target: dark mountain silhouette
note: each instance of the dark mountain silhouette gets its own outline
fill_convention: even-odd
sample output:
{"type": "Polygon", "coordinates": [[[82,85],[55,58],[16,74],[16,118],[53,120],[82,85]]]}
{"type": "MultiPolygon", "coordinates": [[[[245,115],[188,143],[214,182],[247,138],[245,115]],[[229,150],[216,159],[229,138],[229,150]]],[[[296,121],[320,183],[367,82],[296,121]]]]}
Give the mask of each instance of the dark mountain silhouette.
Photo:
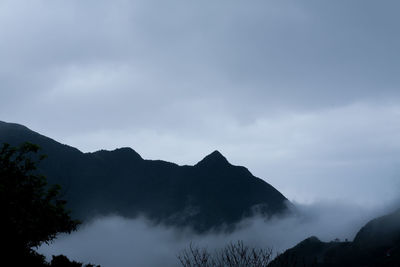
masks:
{"type": "Polygon", "coordinates": [[[369,249],[377,247],[391,247],[397,244],[400,244],[400,209],[392,213],[372,220],[365,225],[357,234],[354,239],[353,243],[356,248],[360,249],[369,249]]]}
{"type": "Polygon", "coordinates": [[[301,242],[293,248],[289,249],[272,262],[269,266],[297,266],[350,267],[386,267],[396,267],[400,266],[400,209],[390,214],[372,220],[362,227],[352,242],[341,242],[337,241],[327,242],[323,242],[315,237],[311,237],[301,242]]]}
{"type": "Polygon", "coordinates": [[[277,215],[287,211],[287,199],[273,187],[264,181],[254,176],[244,167],[231,165],[220,152],[215,151],[193,166],[180,166],[176,164],[159,160],[145,160],[131,148],[122,148],[111,151],[102,150],[92,153],[82,153],[77,149],[57,142],[49,138],[32,131],[22,125],[0,122],[0,143],[6,142],[15,146],[27,141],[39,145],[48,158],[41,163],[39,169],[47,178],[50,183],[56,183],[62,185],[64,197],[73,213],[73,216],[84,220],[96,215],[117,214],[129,217],[144,215],[156,222],[160,222],[182,226],[191,226],[200,231],[221,227],[225,225],[230,226],[244,218],[258,212],[265,216],[277,215]]]}

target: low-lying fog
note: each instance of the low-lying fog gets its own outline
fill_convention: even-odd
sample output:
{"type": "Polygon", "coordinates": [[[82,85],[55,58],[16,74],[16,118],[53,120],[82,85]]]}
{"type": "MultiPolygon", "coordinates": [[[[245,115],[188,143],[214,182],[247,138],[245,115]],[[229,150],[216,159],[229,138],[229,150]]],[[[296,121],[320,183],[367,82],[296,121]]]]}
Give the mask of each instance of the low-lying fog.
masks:
{"type": "Polygon", "coordinates": [[[275,253],[282,252],[308,237],[314,235],[318,237],[323,241],[330,241],[336,238],[352,240],[359,229],[369,220],[393,210],[395,204],[370,207],[364,207],[357,205],[350,205],[346,203],[335,203],[321,202],[317,204],[296,204],[297,210],[296,215],[292,215],[281,218],[276,218],[266,221],[260,217],[256,217],[242,221],[236,231],[229,233],[220,233],[211,231],[204,234],[197,234],[188,229],[180,229],[159,225],[154,225],[144,218],[128,219],[115,215],[105,216],[84,224],[75,232],[69,235],[60,235],[51,245],[42,245],[38,250],[50,259],[52,255],[63,254],[76,261],[99,264],[103,267],[154,266],[180,266],[176,256],[192,242],[199,247],[206,247],[211,250],[222,247],[232,241],[243,240],[246,245],[272,248],[275,253]]]}

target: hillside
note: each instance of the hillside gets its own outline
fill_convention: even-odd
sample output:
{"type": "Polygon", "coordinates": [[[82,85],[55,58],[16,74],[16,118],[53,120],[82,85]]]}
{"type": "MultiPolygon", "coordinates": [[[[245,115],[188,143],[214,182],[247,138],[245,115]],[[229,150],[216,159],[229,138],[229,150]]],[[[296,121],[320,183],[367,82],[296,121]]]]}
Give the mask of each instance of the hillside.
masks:
{"type": "Polygon", "coordinates": [[[400,209],[390,214],[369,221],[357,234],[353,242],[323,242],[315,237],[311,237],[301,242],[293,248],[287,250],[270,264],[271,267],[276,266],[294,266],[300,264],[301,266],[336,267],[396,267],[400,266],[400,209]]]}
{"type": "Polygon", "coordinates": [[[191,226],[199,231],[203,231],[224,226],[230,226],[244,218],[253,215],[255,210],[265,216],[277,215],[287,211],[287,199],[273,187],[261,179],[255,177],[244,167],[232,165],[220,152],[215,151],[193,166],[180,166],[176,164],[159,160],[145,160],[131,148],[122,148],[111,151],[102,150],[92,153],[82,153],[77,149],[57,142],[45,136],[39,134],[21,125],[10,123],[0,122],[0,143],[6,142],[15,146],[26,141],[39,145],[48,158],[41,163],[39,171],[47,177],[50,183],[57,183],[62,186],[64,198],[68,201],[68,207],[73,211],[73,215],[84,220],[98,215],[117,214],[128,217],[143,215],[157,222],[183,226],[191,226]]]}

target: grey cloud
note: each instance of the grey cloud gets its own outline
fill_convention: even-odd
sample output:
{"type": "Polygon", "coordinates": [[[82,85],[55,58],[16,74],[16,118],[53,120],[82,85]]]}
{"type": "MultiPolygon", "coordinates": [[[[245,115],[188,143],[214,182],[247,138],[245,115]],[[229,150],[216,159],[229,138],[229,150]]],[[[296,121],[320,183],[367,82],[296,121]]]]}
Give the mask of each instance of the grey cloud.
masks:
{"type": "MultiPolygon", "coordinates": [[[[165,3],[153,1],[119,1],[115,3],[97,2],[61,2],[57,4],[40,1],[32,3],[22,1],[17,3],[7,2],[3,5],[3,26],[0,31],[3,38],[2,55],[11,64],[17,64],[15,71],[29,72],[42,68],[41,76],[53,68],[63,70],[65,66],[109,63],[136,66],[132,74],[143,72],[159,82],[149,87],[163,95],[165,90],[175,96],[183,91],[214,97],[223,97],[233,102],[238,98],[254,105],[260,105],[259,100],[268,105],[308,106],[347,103],[359,98],[380,96],[384,92],[397,96],[398,78],[394,71],[398,66],[398,53],[394,53],[400,38],[393,34],[397,17],[392,11],[396,9],[397,3],[392,2],[388,5],[373,5],[368,2],[353,4],[343,2],[302,4],[291,1],[282,2],[226,3],[199,3],[176,1],[165,3]]],[[[51,87],[51,83],[42,82],[41,87],[51,87]]]]}
{"type": "Polygon", "coordinates": [[[64,254],[75,260],[100,264],[105,267],[114,266],[126,267],[131,266],[180,266],[176,256],[192,242],[199,247],[206,247],[210,250],[219,249],[228,243],[243,240],[247,245],[273,249],[275,254],[293,246],[304,239],[312,235],[316,235],[324,241],[330,241],[336,238],[352,240],[361,226],[374,217],[382,214],[387,211],[388,207],[367,208],[346,203],[325,202],[311,205],[298,205],[298,215],[267,221],[258,217],[243,221],[237,230],[231,233],[224,233],[212,232],[202,235],[195,234],[188,229],[180,229],[170,228],[160,225],[156,226],[143,219],[127,219],[116,216],[111,216],[97,219],[85,225],[77,232],[64,236],[60,236],[53,244],[40,246],[39,251],[49,257],[54,254],[64,254]]]}
{"type": "Polygon", "coordinates": [[[366,176],[368,193],[376,184],[382,193],[394,184],[398,173],[398,121],[400,60],[398,50],[400,38],[397,32],[399,3],[395,1],[380,3],[373,1],[310,1],[303,3],[296,1],[180,1],[74,1],[0,1],[0,80],[0,119],[24,124],[44,134],[87,151],[106,147],[131,146],[149,158],[158,158],[192,164],[213,149],[221,149],[236,163],[247,166],[259,176],[267,179],[291,198],[301,194],[335,195],[329,190],[337,176],[349,180],[354,189],[366,176]],[[318,185],[321,191],[313,194],[311,188],[318,185]],[[378,184],[377,175],[386,182],[378,184]],[[368,108],[352,108],[362,104],[368,108]]]}

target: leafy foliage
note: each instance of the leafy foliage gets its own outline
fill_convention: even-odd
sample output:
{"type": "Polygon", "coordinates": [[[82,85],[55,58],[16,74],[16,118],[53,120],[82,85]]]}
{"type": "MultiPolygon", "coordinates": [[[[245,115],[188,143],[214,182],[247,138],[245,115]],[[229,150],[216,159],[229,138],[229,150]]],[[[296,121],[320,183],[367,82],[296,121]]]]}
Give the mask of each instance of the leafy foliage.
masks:
{"type": "Polygon", "coordinates": [[[69,233],[77,228],[79,222],[71,219],[69,213],[65,208],[65,201],[59,198],[60,187],[56,185],[50,186],[47,183],[45,177],[36,173],[36,165],[45,157],[36,155],[40,147],[29,143],[26,143],[17,148],[12,147],[5,143],[0,149],[0,209],[2,216],[0,223],[0,234],[2,241],[2,259],[12,259],[15,261],[32,261],[43,262],[43,257],[33,251],[33,248],[39,246],[44,242],[47,243],[54,239],[58,233],[69,233]]]}

